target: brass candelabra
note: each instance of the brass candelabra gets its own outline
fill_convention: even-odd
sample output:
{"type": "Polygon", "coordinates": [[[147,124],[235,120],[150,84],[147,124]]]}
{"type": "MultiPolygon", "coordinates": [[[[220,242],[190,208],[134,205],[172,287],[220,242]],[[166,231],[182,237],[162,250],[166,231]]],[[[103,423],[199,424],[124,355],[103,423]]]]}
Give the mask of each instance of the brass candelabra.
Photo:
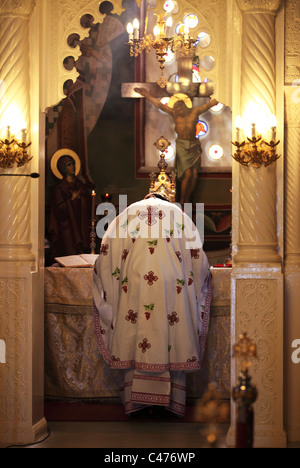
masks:
{"type": "Polygon", "coordinates": [[[249,166],[250,164],[255,168],[261,167],[261,165],[268,166],[277,160],[280,156],[277,154],[276,149],[280,141],[276,139],[276,117],[272,115],[271,124],[271,139],[269,142],[262,138],[262,134],[257,134],[255,122],[251,124],[251,137],[246,136],[246,139],[241,141],[240,137],[241,129],[243,122],[242,118],[238,115],[236,122],[236,141],[231,143],[237,148],[236,151],[232,156],[236,161],[245,166],[249,166]]]}
{"type": "Polygon", "coordinates": [[[19,167],[23,166],[29,162],[33,158],[28,154],[27,149],[31,146],[31,142],[27,144],[23,141],[21,142],[16,139],[15,136],[10,136],[9,131],[8,132],[8,136],[4,139],[0,139],[0,168],[11,168],[15,166],[19,167]]]}
{"type": "Polygon", "coordinates": [[[167,80],[164,76],[164,69],[166,57],[168,51],[177,52],[182,56],[189,55],[194,48],[195,40],[189,37],[188,33],[185,33],[172,36],[170,34],[171,22],[169,17],[166,22],[164,18],[165,15],[161,14],[158,18],[156,25],[154,29],[154,34],[146,34],[146,30],[144,37],[139,38],[139,26],[136,19],[133,24],[129,23],[127,29],[129,35],[129,39],[126,45],[128,45],[130,50],[130,56],[138,57],[143,51],[148,52],[155,50],[157,59],[160,65],[161,75],[157,82],[157,83],[161,88],[165,88],[167,84],[167,80]]]}

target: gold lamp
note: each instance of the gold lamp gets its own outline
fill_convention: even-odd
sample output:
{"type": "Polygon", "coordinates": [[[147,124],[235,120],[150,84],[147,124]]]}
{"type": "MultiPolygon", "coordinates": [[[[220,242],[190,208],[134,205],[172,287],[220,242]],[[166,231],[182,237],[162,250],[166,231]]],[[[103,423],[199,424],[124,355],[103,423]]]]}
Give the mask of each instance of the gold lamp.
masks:
{"type": "Polygon", "coordinates": [[[150,4],[150,0],[148,0],[147,15],[146,13],[144,36],[140,38],[140,26],[137,18],[134,19],[133,23],[129,23],[127,26],[127,30],[129,37],[128,42],[125,44],[129,46],[131,56],[137,57],[143,52],[150,52],[151,50],[155,50],[157,59],[160,65],[161,75],[157,82],[157,83],[161,88],[165,88],[167,84],[167,80],[164,76],[164,68],[166,57],[169,51],[177,52],[182,56],[188,56],[194,49],[195,39],[190,38],[187,24],[179,34],[171,35],[172,21],[171,15],[165,20],[166,13],[157,15],[157,20],[152,34],[147,34],[148,20],[150,4]]]}
{"type": "Polygon", "coordinates": [[[26,123],[18,107],[14,104],[6,105],[0,109],[1,117],[1,129],[2,129],[0,137],[0,168],[8,169],[14,167],[14,166],[21,167],[28,163],[32,158],[28,153],[27,149],[31,146],[31,142],[27,143],[26,140],[26,123]],[[18,139],[16,135],[20,135],[18,139]]]}
{"type": "Polygon", "coordinates": [[[273,114],[270,119],[270,124],[271,136],[270,141],[266,141],[257,131],[257,125],[253,120],[251,123],[251,136],[246,136],[246,138],[241,138],[241,134],[243,133],[244,122],[241,116],[238,116],[235,123],[236,131],[236,141],[231,143],[236,147],[236,150],[232,157],[238,162],[244,166],[248,166],[251,164],[254,168],[258,168],[262,165],[267,166],[271,164],[280,157],[277,153],[276,149],[280,141],[276,141],[276,129],[277,123],[276,118],[273,114]]]}
{"type": "MultiPolygon", "coordinates": [[[[10,128],[8,125],[7,130],[7,137],[4,139],[0,139],[0,168],[11,168],[15,166],[19,167],[23,166],[29,162],[33,158],[28,154],[27,149],[31,146],[31,142],[27,144],[24,140],[22,141],[18,140],[15,136],[10,134],[10,128]]],[[[23,135],[26,133],[23,131],[23,135]]]]}

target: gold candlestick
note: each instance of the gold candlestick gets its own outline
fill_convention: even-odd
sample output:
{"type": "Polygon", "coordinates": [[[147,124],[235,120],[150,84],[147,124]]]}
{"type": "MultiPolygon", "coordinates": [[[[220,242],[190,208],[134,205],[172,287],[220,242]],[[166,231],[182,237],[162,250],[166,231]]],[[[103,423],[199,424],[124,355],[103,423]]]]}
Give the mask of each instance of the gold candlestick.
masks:
{"type": "Polygon", "coordinates": [[[91,254],[95,254],[96,244],[96,240],[95,242],[96,237],[95,226],[95,201],[96,193],[93,189],[92,194],[92,206],[91,225],[91,232],[90,234],[91,242],[90,244],[91,254]]]}

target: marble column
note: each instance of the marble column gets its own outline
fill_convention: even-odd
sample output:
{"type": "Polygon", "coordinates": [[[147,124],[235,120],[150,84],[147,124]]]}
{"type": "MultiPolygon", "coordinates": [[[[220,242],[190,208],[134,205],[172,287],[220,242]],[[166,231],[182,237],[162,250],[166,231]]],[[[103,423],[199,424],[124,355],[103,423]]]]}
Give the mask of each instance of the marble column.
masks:
{"type": "Polygon", "coordinates": [[[300,199],[300,87],[286,86],[285,91],[285,272],[285,351],[285,380],[286,384],[285,403],[285,421],[288,439],[290,441],[300,441],[300,411],[299,402],[300,372],[299,353],[293,358],[293,354],[299,348],[300,332],[300,315],[299,311],[300,295],[300,213],[299,209],[300,199]]]}
{"type": "MultiPolygon", "coordinates": [[[[276,85],[275,62],[275,17],[280,1],[262,2],[250,2],[242,0],[237,2],[243,14],[242,35],[241,105],[240,113],[242,116],[246,112],[249,104],[254,105],[267,122],[270,115],[276,113],[276,85]]],[[[276,163],[267,167],[263,165],[259,168],[241,166],[239,172],[239,224],[238,251],[234,261],[241,263],[272,263],[280,262],[280,258],[277,252],[276,197],[276,163]]]]}
{"type": "MultiPolygon", "coordinates": [[[[233,172],[233,193],[237,200],[238,219],[236,252],[233,259],[231,294],[231,345],[238,341],[240,335],[245,332],[256,343],[258,356],[250,370],[251,377],[258,390],[258,397],[255,404],[254,447],[285,447],[286,441],[283,425],[283,279],[281,258],[278,252],[277,227],[277,208],[276,163],[258,168],[252,166],[246,167],[234,162],[237,166],[233,172]]],[[[276,114],[276,71],[275,48],[275,21],[277,12],[280,6],[280,0],[263,1],[251,0],[237,0],[242,17],[241,82],[240,109],[235,109],[236,114],[243,115],[249,105],[255,105],[266,120],[272,114],[276,114]]],[[[228,445],[235,446],[236,407],[232,402],[231,425],[228,435],[228,445]]],[[[237,385],[239,370],[234,360],[231,367],[231,386],[237,385]]]]}
{"type": "MultiPolygon", "coordinates": [[[[35,370],[43,361],[43,348],[39,348],[33,329],[40,313],[34,310],[33,300],[37,277],[31,245],[31,177],[9,177],[1,176],[0,191],[1,206],[0,215],[0,335],[2,354],[0,365],[0,443],[5,445],[33,443],[40,436],[46,433],[47,427],[41,408],[43,380],[43,374],[35,370]],[[39,373],[39,384],[35,377],[39,373]]],[[[0,119],[2,120],[5,110],[11,106],[17,106],[26,122],[28,135],[30,139],[30,75],[29,52],[29,22],[37,0],[0,0],[0,76],[2,87],[0,109],[0,119]]],[[[1,169],[1,174],[22,174],[30,172],[30,163],[22,168],[1,169]]]]}
{"type": "MultiPolygon", "coordinates": [[[[0,78],[3,83],[3,90],[0,106],[0,123],[5,124],[5,115],[8,109],[17,107],[26,123],[28,137],[30,137],[30,102],[29,47],[29,18],[36,1],[30,0],[18,2],[4,0],[0,2],[0,78]]],[[[0,215],[0,261],[33,260],[33,256],[31,252],[30,211],[30,177],[7,177],[1,176],[0,197],[2,201],[0,215]]],[[[10,169],[0,169],[0,173],[28,173],[30,169],[30,163],[20,168],[14,167],[10,169]]]]}

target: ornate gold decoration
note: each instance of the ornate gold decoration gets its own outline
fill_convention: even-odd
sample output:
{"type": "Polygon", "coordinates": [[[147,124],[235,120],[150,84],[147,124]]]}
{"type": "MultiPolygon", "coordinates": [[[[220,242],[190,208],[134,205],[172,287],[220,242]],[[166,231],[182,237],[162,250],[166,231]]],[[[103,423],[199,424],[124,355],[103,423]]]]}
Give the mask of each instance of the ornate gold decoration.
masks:
{"type": "Polygon", "coordinates": [[[236,161],[245,166],[252,164],[253,167],[258,168],[263,164],[267,166],[277,160],[280,156],[276,152],[276,148],[280,141],[275,142],[273,141],[267,142],[263,140],[261,135],[259,135],[251,138],[247,137],[248,142],[244,141],[240,143],[237,141],[231,143],[236,146],[237,150],[233,156],[232,156],[236,161]]]}
{"type": "Polygon", "coordinates": [[[66,156],[67,155],[73,158],[75,162],[75,173],[76,177],[79,173],[81,168],[81,162],[79,157],[76,152],[68,148],[62,148],[55,152],[52,157],[51,160],[50,166],[53,173],[56,177],[62,180],[63,176],[58,169],[57,165],[58,161],[62,156],[66,156]]]}
{"type": "Polygon", "coordinates": [[[164,76],[164,71],[165,57],[168,51],[176,52],[182,56],[188,56],[193,52],[195,45],[195,39],[190,38],[187,33],[169,36],[170,25],[168,23],[169,19],[165,21],[165,13],[157,15],[157,20],[154,34],[146,34],[147,30],[150,2],[149,0],[145,24],[145,36],[140,38],[139,35],[138,28],[135,28],[130,22],[127,28],[129,39],[126,45],[128,45],[130,50],[130,56],[137,57],[144,51],[148,53],[152,50],[155,50],[157,59],[160,65],[161,75],[157,82],[157,83],[161,88],[165,88],[168,82],[164,76]]]}
{"type": "Polygon", "coordinates": [[[16,139],[15,136],[8,136],[6,139],[0,140],[0,168],[11,168],[15,166],[21,167],[28,163],[32,158],[27,152],[27,148],[31,146],[31,142],[27,144],[25,142],[21,142],[16,139]]]}
{"type": "Polygon", "coordinates": [[[247,335],[248,334],[244,333],[239,337],[239,341],[236,342],[233,347],[233,357],[237,358],[239,362],[242,372],[244,372],[252,365],[251,358],[257,358],[256,346],[247,335]]]}
{"type": "Polygon", "coordinates": [[[256,387],[251,384],[251,378],[248,373],[248,369],[252,364],[251,359],[257,357],[256,346],[245,332],[240,337],[238,342],[233,347],[233,357],[237,358],[241,367],[241,370],[238,377],[238,383],[232,390],[232,399],[237,403],[236,414],[236,448],[252,448],[254,437],[254,416],[253,403],[256,401],[258,394],[256,387]]]}
{"type": "Polygon", "coordinates": [[[183,93],[176,93],[178,94],[174,94],[169,100],[168,105],[169,108],[173,108],[176,102],[180,101],[181,100],[185,103],[188,108],[192,108],[192,101],[189,97],[189,96],[183,93]]]}
{"type": "Polygon", "coordinates": [[[164,137],[162,135],[154,144],[160,152],[160,160],[158,165],[160,172],[156,180],[156,175],[153,171],[150,175],[151,182],[150,185],[149,193],[157,193],[162,195],[166,197],[171,203],[175,203],[176,191],[176,178],[174,170],[171,173],[169,177],[165,171],[168,165],[165,160],[165,155],[164,153],[171,143],[164,137]]]}
{"type": "Polygon", "coordinates": [[[216,383],[213,382],[209,384],[202,398],[198,401],[196,405],[194,418],[195,420],[205,424],[204,435],[209,446],[215,447],[220,436],[221,432],[219,428],[219,424],[227,423],[229,418],[229,406],[223,395],[218,391],[216,383]]]}

